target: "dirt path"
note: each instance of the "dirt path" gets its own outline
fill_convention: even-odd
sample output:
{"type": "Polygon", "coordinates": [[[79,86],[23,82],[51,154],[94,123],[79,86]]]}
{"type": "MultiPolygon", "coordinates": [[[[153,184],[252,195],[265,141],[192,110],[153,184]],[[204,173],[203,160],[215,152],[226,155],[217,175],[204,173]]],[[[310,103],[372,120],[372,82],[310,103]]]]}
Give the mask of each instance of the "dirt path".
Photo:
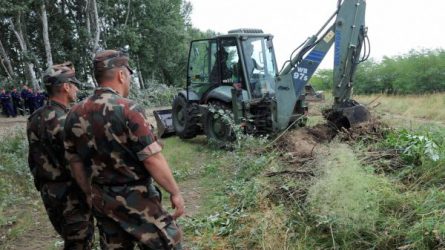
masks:
{"type": "Polygon", "coordinates": [[[1,116],[0,119],[0,138],[14,134],[18,132],[25,132],[27,117],[21,116],[19,116],[15,118],[8,118],[1,116]]]}
{"type": "Polygon", "coordinates": [[[15,217],[17,221],[6,227],[2,228],[1,232],[8,232],[8,237],[3,237],[0,241],[0,249],[10,250],[8,249],[33,250],[61,249],[63,245],[61,239],[54,230],[48,219],[40,200],[36,198],[36,202],[33,204],[29,202],[11,208],[6,212],[11,214],[11,217],[15,217]]]}

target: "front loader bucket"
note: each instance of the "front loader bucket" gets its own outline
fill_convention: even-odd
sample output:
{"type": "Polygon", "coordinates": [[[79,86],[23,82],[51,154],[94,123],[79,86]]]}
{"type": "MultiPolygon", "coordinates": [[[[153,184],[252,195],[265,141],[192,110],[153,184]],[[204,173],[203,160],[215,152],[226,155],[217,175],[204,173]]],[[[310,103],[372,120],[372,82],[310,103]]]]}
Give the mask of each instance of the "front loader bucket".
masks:
{"type": "Polygon", "coordinates": [[[171,135],[173,135],[175,132],[172,121],[172,113],[170,109],[165,109],[167,110],[157,110],[153,111],[154,116],[156,120],[157,126],[157,133],[159,137],[165,137],[171,135]]]}
{"type": "Polygon", "coordinates": [[[342,107],[338,107],[330,110],[324,113],[325,118],[335,124],[339,128],[343,127],[348,129],[357,124],[370,120],[371,115],[367,108],[360,104],[354,101],[347,104],[342,107]]]}

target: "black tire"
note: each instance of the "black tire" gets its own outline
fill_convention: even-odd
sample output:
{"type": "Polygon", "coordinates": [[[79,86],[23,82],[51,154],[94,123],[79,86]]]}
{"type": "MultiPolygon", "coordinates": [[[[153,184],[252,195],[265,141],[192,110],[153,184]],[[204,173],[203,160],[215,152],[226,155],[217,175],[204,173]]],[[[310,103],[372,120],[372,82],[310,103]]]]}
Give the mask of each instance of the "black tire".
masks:
{"type": "Polygon", "coordinates": [[[184,97],[179,95],[174,98],[172,109],[172,120],[173,126],[177,135],[182,139],[189,139],[195,137],[201,130],[199,125],[200,117],[199,108],[196,103],[188,103],[184,97]]]}
{"type": "Polygon", "coordinates": [[[202,120],[202,125],[205,133],[209,140],[219,145],[225,145],[236,140],[236,135],[233,129],[234,122],[233,118],[233,114],[229,106],[225,104],[221,103],[212,103],[204,113],[202,120]]]}

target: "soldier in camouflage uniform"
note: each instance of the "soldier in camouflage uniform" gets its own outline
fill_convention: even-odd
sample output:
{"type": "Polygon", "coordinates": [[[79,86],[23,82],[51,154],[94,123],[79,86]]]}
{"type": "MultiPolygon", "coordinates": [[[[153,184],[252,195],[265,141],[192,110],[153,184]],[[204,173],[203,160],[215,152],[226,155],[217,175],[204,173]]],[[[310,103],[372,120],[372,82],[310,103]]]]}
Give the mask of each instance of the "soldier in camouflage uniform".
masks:
{"type": "Polygon", "coordinates": [[[132,71],[128,64],[128,55],[121,51],[107,50],[97,54],[94,60],[94,74],[99,85],[94,94],[73,107],[67,116],[65,128],[65,145],[66,155],[75,178],[88,197],[88,200],[92,205],[100,233],[102,249],[133,249],[136,244],[142,249],[180,249],[182,234],[175,220],[184,213],[184,201],[167,162],[161,153],[162,147],[152,132],[143,108],[133,101],[126,98],[129,94],[132,71]],[[152,178],[169,193],[172,206],[175,210],[172,216],[161,205],[161,194],[154,185],[152,178]]]}
{"type": "Polygon", "coordinates": [[[35,187],[40,191],[43,202],[52,225],[64,240],[64,249],[91,249],[94,231],[93,219],[90,208],[85,202],[85,198],[76,182],[72,179],[67,162],[64,157],[63,131],[68,105],[76,99],[77,87],[79,82],[75,77],[74,68],[68,63],[50,66],[45,74],[43,79],[49,94],[49,100],[47,104],[36,111],[28,118],[27,133],[29,145],[29,153],[28,160],[30,169],[34,178],[35,187]]]}

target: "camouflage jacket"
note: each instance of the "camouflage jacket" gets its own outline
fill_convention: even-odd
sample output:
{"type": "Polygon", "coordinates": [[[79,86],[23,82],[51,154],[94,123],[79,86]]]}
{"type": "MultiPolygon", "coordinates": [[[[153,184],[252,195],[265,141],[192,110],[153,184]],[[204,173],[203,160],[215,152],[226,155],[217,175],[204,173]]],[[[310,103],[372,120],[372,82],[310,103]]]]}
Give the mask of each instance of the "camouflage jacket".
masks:
{"type": "Polygon", "coordinates": [[[46,182],[63,182],[71,180],[71,176],[64,157],[63,132],[67,109],[64,105],[54,101],[49,101],[49,103],[36,111],[28,118],[27,129],[27,133],[29,148],[28,162],[31,172],[34,177],[36,188],[40,190],[40,187],[46,182]]]}
{"type": "Polygon", "coordinates": [[[73,107],[67,116],[65,127],[65,139],[66,159],[70,161],[79,161],[83,163],[88,176],[94,184],[111,186],[132,183],[151,178],[143,165],[142,161],[152,155],[161,151],[162,147],[152,132],[145,115],[144,109],[131,100],[122,97],[116,92],[110,88],[97,88],[93,95],[73,107]]]}

